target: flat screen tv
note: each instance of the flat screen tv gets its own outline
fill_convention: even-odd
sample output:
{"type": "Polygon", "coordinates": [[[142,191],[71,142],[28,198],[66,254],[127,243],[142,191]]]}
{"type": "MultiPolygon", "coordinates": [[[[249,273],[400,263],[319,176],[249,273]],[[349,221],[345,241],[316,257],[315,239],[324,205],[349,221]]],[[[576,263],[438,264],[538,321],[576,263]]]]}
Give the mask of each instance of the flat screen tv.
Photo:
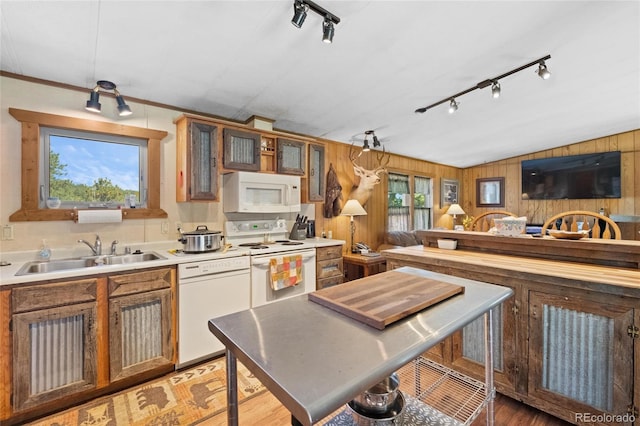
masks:
{"type": "Polygon", "coordinates": [[[584,199],[621,198],[621,151],[606,152],[547,158],[522,161],[522,199],[584,199]]]}

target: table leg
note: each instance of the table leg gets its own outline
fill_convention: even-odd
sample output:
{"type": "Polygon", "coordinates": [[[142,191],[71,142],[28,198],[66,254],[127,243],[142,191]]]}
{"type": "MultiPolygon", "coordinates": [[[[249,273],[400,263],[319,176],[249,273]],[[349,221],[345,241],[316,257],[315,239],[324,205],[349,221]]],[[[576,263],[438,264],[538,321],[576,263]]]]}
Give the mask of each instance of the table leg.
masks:
{"type": "Polygon", "coordinates": [[[292,414],[291,417],[291,425],[294,426],[303,426],[301,422],[296,419],[292,414]]]}
{"type": "Polygon", "coordinates": [[[237,361],[235,356],[228,348],[226,351],[226,368],[227,390],[227,422],[228,426],[238,426],[239,423],[238,418],[238,405],[237,382],[237,361]]]}
{"type": "Polygon", "coordinates": [[[485,376],[486,396],[490,396],[486,407],[486,426],[494,426],[494,401],[495,397],[494,380],[493,349],[493,310],[489,310],[484,314],[485,340],[485,376]]]}

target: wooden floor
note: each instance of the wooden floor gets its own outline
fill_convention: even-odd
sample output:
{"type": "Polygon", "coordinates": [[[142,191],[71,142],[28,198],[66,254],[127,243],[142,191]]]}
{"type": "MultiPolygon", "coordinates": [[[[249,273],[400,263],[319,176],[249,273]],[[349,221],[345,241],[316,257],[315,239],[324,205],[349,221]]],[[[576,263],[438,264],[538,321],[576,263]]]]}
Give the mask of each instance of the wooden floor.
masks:
{"type": "MultiPolygon", "coordinates": [[[[504,396],[498,394],[495,404],[495,426],[563,426],[571,424],[504,396]]],[[[239,424],[250,426],[256,425],[265,426],[285,426],[291,424],[290,414],[269,391],[240,404],[239,409],[239,424]]],[[[223,426],[227,424],[226,412],[204,422],[198,423],[198,425],[217,426],[223,426]]],[[[471,426],[482,426],[486,425],[484,412],[480,417],[473,422],[471,426]]]]}

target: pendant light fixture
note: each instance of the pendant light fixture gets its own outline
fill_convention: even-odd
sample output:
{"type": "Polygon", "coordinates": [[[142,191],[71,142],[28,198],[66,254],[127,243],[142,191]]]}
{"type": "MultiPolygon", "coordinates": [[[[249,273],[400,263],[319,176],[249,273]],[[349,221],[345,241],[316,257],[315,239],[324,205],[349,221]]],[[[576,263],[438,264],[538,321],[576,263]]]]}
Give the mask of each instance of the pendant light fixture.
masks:
{"type": "Polygon", "coordinates": [[[332,43],[335,32],[335,27],[333,26],[340,22],[340,18],[310,0],[294,0],[294,14],[291,22],[296,28],[301,28],[306,18],[309,9],[324,18],[322,25],[322,40],[326,43],[332,43]]]}
{"type": "Polygon", "coordinates": [[[116,85],[109,81],[103,80],[99,80],[94,88],[90,93],[90,98],[86,103],[85,109],[92,112],[101,113],[101,105],[99,101],[100,89],[107,91],[113,91],[116,99],[119,116],[127,116],[132,114],[131,110],[120,93],[116,89],[116,85]]]}
{"type": "Polygon", "coordinates": [[[470,88],[443,99],[428,106],[416,109],[414,113],[424,113],[428,110],[443,103],[449,102],[449,114],[457,111],[459,103],[455,99],[477,89],[482,89],[486,87],[491,86],[493,98],[498,98],[501,93],[501,88],[499,80],[533,66],[538,64],[538,68],[536,72],[542,79],[548,79],[551,74],[548,70],[545,61],[551,58],[550,54],[546,56],[509,71],[496,77],[484,80],[478,83],[474,86],[470,88]]]}

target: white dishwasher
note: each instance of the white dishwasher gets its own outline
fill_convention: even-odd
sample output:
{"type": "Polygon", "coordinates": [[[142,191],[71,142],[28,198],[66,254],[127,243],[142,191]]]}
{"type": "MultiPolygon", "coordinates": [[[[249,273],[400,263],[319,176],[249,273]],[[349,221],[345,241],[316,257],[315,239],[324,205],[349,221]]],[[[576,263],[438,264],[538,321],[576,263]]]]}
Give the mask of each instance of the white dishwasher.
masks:
{"type": "Polygon", "coordinates": [[[212,356],[223,351],[225,346],[208,330],[208,320],[217,317],[250,308],[250,301],[251,297],[250,264],[249,256],[238,256],[179,264],[178,271],[178,357],[177,368],[181,368],[212,356]]]}

